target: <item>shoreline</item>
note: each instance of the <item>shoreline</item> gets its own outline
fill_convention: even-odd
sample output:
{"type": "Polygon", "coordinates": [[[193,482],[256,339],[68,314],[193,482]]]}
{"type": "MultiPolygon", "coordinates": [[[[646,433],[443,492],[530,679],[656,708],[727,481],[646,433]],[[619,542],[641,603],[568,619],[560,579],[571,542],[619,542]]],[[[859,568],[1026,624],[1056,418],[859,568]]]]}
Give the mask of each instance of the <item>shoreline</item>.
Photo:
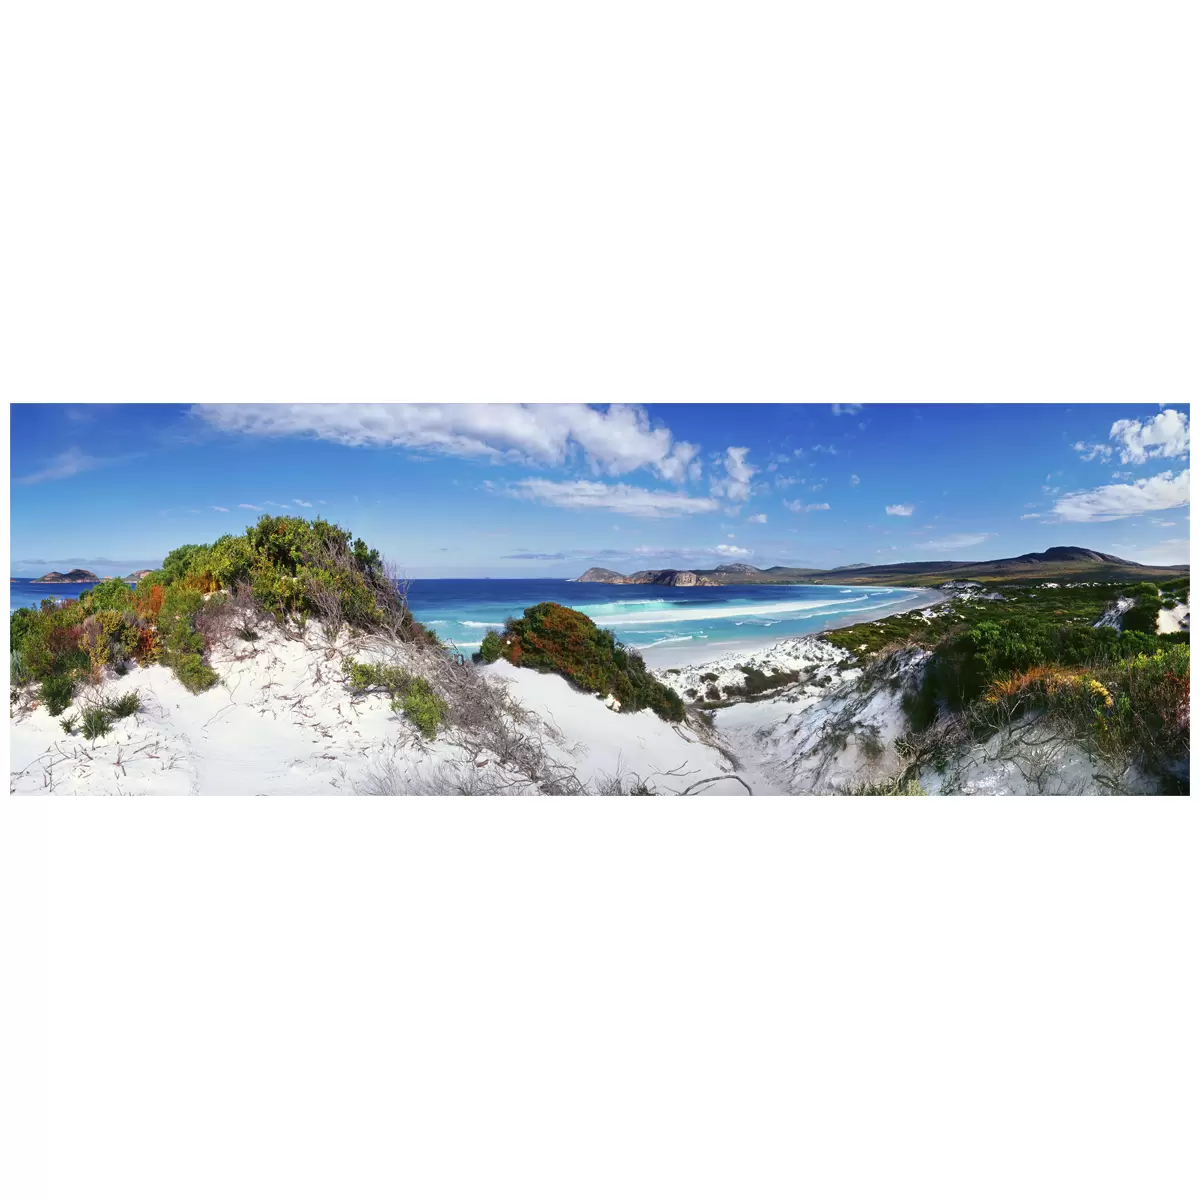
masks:
{"type": "Polygon", "coordinates": [[[710,639],[692,644],[665,643],[637,649],[651,671],[660,672],[668,668],[698,666],[739,653],[756,654],[802,638],[818,638],[826,632],[859,624],[865,624],[917,609],[923,609],[947,601],[948,594],[937,589],[908,589],[912,594],[864,612],[846,612],[828,617],[820,627],[803,633],[772,634],[768,631],[756,637],[724,639],[710,639]]]}

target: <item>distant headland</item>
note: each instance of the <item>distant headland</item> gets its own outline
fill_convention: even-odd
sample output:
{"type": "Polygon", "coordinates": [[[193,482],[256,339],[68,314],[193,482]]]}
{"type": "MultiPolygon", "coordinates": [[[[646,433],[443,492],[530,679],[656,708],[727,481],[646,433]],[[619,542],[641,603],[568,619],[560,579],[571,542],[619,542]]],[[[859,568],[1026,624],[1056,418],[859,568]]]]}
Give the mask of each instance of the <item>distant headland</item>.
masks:
{"type": "Polygon", "coordinates": [[[981,562],[950,560],[871,565],[860,563],[830,569],[778,566],[762,569],[746,563],[723,563],[710,570],[649,569],[626,575],[595,566],[571,582],[671,586],[720,586],[724,585],[817,583],[898,586],[934,586],[964,574],[985,583],[1009,580],[1061,578],[1085,581],[1157,578],[1189,574],[1188,564],[1160,567],[1141,564],[1082,547],[1060,546],[1015,557],[981,562]]]}

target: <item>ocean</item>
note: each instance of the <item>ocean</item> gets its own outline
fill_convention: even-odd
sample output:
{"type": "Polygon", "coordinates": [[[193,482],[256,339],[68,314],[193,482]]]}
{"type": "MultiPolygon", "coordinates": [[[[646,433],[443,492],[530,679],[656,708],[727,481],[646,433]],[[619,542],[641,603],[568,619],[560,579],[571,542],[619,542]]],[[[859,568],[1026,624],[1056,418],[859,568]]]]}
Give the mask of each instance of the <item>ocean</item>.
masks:
{"type": "MultiPolygon", "coordinates": [[[[688,588],[577,583],[552,579],[444,579],[411,581],[407,598],[416,617],[465,654],[476,650],[488,628],[500,630],[506,617],[520,617],[527,606],[550,600],[582,611],[599,625],[613,630],[623,642],[642,651],[653,665],[671,661],[700,661],[738,649],[759,647],[785,638],[861,621],[932,601],[938,594],[910,588],[821,585],[754,585],[688,588]]],[[[75,597],[92,585],[40,585],[21,579],[10,584],[10,609],[37,605],[44,596],[75,597]]]]}

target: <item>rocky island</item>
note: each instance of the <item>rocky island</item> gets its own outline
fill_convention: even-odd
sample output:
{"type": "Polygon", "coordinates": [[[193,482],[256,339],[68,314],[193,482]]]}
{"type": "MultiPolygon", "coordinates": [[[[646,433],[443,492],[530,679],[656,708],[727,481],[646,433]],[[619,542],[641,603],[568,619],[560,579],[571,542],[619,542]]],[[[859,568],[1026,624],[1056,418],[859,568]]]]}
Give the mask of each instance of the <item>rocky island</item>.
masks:
{"type": "Polygon", "coordinates": [[[31,581],[35,583],[77,583],[100,582],[99,577],[92,572],[81,569],[74,569],[64,574],[53,571],[47,573],[38,579],[31,581]]]}

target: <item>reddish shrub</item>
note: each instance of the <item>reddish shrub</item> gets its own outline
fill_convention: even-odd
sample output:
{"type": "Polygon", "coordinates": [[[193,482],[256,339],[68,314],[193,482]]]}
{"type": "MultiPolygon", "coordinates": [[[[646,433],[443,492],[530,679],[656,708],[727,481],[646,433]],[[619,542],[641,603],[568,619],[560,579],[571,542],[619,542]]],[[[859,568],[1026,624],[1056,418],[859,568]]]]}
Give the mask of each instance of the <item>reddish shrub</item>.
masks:
{"type": "Polygon", "coordinates": [[[48,647],[56,657],[80,649],[81,627],[77,625],[70,627],[62,627],[51,629],[48,633],[46,639],[48,647]]]}
{"type": "Polygon", "coordinates": [[[152,619],[156,619],[162,607],[165,596],[164,586],[156,584],[151,587],[148,594],[137,593],[135,601],[139,615],[152,619]]]}

